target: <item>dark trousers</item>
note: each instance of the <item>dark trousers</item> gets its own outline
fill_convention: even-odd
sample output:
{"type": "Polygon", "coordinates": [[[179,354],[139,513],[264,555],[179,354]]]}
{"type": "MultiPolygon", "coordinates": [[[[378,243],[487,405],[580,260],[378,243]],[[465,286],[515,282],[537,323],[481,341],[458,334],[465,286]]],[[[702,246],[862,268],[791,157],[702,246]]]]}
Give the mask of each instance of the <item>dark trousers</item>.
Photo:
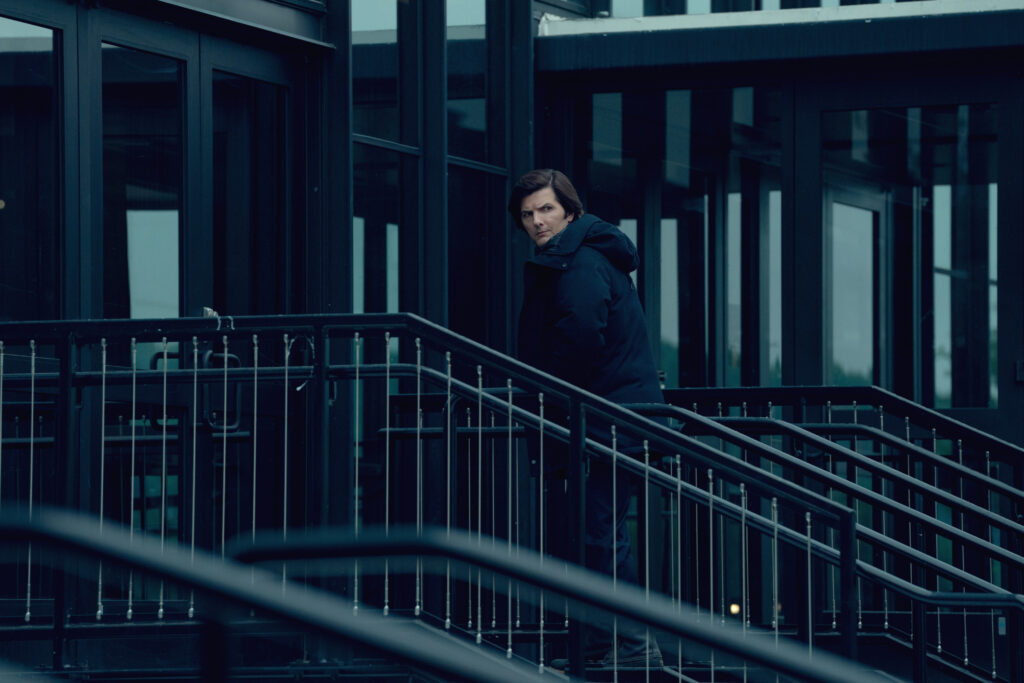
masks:
{"type": "MultiPolygon", "coordinates": [[[[627,525],[627,516],[635,486],[632,478],[619,471],[614,481],[611,463],[592,462],[585,486],[586,505],[585,510],[586,535],[585,544],[585,567],[620,581],[638,584],[638,575],[627,525]]],[[[548,480],[548,524],[550,544],[546,544],[549,552],[575,563],[578,558],[564,556],[569,547],[567,521],[569,504],[566,478],[556,475],[548,480]]],[[[611,615],[596,610],[585,618],[587,625],[585,647],[589,656],[604,654],[612,645],[613,621],[611,615]]],[[[627,626],[620,618],[618,629],[619,641],[637,645],[642,644],[643,634],[634,626],[627,626]]]]}

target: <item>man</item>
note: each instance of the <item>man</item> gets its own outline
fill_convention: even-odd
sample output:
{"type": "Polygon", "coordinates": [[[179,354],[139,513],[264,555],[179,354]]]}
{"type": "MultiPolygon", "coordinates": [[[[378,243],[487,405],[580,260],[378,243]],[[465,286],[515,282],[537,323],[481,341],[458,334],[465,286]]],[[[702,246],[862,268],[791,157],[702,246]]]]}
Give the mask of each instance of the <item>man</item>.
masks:
{"type": "MultiPolygon", "coordinates": [[[[519,356],[522,361],[616,403],[663,403],[663,397],[646,329],[643,311],[630,273],[640,265],[637,250],[628,237],[615,226],[585,213],[577,193],[567,176],[554,169],[537,169],[526,174],[514,185],[507,208],[514,224],[524,231],[537,247],[536,255],[525,263],[525,294],[519,322],[519,356]]],[[[587,567],[611,576],[614,566],[619,579],[638,583],[625,523],[631,492],[624,477],[620,478],[615,502],[612,498],[611,471],[609,464],[594,462],[587,483],[586,529],[587,567]]],[[[656,644],[648,649],[643,634],[620,634],[618,661],[622,664],[646,664],[661,667],[661,656],[656,644]]],[[[611,664],[614,658],[609,631],[588,631],[587,660],[592,664],[611,664]]],[[[602,436],[607,435],[607,427],[597,427],[602,436]]]]}

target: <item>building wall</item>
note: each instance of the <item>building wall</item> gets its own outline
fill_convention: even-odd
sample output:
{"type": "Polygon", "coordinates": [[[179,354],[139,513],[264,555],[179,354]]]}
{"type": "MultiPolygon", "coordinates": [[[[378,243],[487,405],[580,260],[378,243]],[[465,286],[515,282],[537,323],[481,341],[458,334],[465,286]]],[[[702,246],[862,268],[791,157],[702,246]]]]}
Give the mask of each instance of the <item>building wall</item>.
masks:
{"type": "Polygon", "coordinates": [[[666,386],[875,383],[1019,441],[1021,333],[1019,254],[1023,92],[1018,72],[1024,10],[1008,0],[962,5],[944,0],[743,12],[739,5],[508,0],[435,3],[291,0],[124,3],[0,0],[0,137],[1,319],[172,317],[214,309],[226,315],[312,312],[413,311],[502,350],[513,351],[526,241],[508,222],[503,205],[509,183],[536,163],[569,170],[591,210],[633,234],[645,259],[637,278],[666,386]],[[543,24],[544,13],[585,19],[543,24]]]}

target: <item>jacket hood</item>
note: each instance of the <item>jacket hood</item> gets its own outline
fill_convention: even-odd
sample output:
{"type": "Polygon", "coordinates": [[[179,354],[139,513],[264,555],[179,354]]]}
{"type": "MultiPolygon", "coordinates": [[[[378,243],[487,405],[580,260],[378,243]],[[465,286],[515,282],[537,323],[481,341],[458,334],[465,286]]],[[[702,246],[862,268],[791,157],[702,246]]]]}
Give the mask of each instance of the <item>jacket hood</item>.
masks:
{"type": "Polygon", "coordinates": [[[557,244],[535,255],[531,261],[539,265],[561,269],[566,268],[573,255],[584,245],[596,250],[618,269],[628,274],[640,267],[637,249],[631,240],[617,227],[591,214],[586,214],[567,225],[557,244]]]}

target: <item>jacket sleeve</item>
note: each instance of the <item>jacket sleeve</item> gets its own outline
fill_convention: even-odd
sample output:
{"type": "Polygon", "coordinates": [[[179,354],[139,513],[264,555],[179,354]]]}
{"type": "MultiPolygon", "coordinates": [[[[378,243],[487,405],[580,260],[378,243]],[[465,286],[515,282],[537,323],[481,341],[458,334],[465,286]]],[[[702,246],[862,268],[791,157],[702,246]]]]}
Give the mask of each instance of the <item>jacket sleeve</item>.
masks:
{"type": "Polygon", "coordinates": [[[602,256],[578,254],[573,264],[559,279],[555,297],[557,316],[553,336],[554,348],[548,350],[559,376],[584,389],[589,389],[590,379],[606,342],[605,332],[607,327],[611,300],[611,279],[607,264],[602,256]]]}

